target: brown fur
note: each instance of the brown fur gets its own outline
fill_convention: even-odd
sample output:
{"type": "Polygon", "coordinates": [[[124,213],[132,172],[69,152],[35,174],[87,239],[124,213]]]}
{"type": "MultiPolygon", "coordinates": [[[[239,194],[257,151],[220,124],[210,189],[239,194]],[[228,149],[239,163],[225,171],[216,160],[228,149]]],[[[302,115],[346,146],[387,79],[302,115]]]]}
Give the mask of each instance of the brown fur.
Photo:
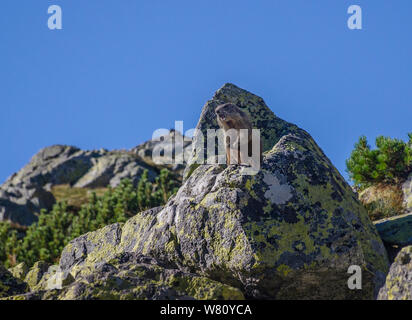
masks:
{"type": "MultiPolygon", "coordinates": [[[[226,156],[227,164],[230,164],[230,150],[233,149],[237,142],[239,148],[240,148],[240,144],[236,141],[229,141],[229,137],[226,136],[226,132],[230,129],[248,129],[248,148],[250,152],[252,149],[252,124],[250,119],[248,115],[243,111],[235,105],[230,103],[225,103],[227,104],[219,105],[215,110],[215,112],[217,117],[217,121],[221,129],[223,129],[225,133],[226,152],[226,156]]],[[[237,156],[237,164],[242,164],[244,160],[239,149],[234,152],[237,156]]],[[[262,160],[262,142],[261,144],[260,156],[262,160]]],[[[238,135],[236,140],[239,140],[239,130],[238,135]]]]}

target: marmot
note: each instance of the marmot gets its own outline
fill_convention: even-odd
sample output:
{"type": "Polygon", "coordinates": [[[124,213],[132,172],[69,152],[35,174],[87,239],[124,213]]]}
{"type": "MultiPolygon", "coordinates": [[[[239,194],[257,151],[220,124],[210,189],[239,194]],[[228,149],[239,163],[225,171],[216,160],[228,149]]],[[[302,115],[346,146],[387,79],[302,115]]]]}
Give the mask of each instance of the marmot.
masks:
{"type": "MultiPolygon", "coordinates": [[[[223,129],[225,133],[226,163],[231,165],[231,154],[230,150],[234,150],[233,154],[237,155],[236,164],[246,164],[247,156],[243,157],[240,150],[240,133],[239,129],[248,129],[248,149],[249,155],[252,151],[252,123],[248,115],[243,111],[235,105],[231,103],[227,103],[218,106],[215,110],[217,117],[217,121],[221,129],[223,129]],[[229,139],[226,133],[229,129],[233,129],[237,130],[237,135],[235,139],[229,139]]],[[[262,162],[262,143],[260,140],[260,159],[262,162]]]]}

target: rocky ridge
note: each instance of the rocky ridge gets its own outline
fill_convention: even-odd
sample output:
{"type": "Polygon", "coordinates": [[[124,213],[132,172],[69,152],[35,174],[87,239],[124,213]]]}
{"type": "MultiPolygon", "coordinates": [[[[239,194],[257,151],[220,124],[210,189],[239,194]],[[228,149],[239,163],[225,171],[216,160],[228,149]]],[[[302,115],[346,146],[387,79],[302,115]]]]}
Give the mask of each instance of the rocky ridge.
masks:
{"type": "MultiPolygon", "coordinates": [[[[179,175],[183,169],[182,166],[156,165],[150,158],[153,148],[169,148],[174,137],[174,131],[162,141],[149,141],[136,147],[129,151],[123,150],[108,151],[104,149],[98,150],[86,151],[72,146],[56,145],[44,148],[35,155],[28,164],[17,173],[11,176],[0,188],[0,221],[8,220],[17,225],[27,226],[37,221],[37,215],[41,209],[50,210],[56,201],[52,191],[53,186],[68,185],[74,188],[85,188],[90,189],[112,187],[116,187],[122,179],[129,178],[135,186],[138,182],[144,170],[148,170],[148,178],[153,181],[160,169],[165,167],[179,175]]],[[[186,141],[185,148],[190,147],[190,141],[186,141]]]]}
{"type": "Polygon", "coordinates": [[[384,246],[364,207],[333,165],[309,134],[296,126],[276,117],[261,98],[231,84],[225,84],[203,108],[198,126],[201,130],[215,125],[211,110],[217,102],[233,102],[254,117],[254,126],[270,128],[263,133],[265,153],[261,171],[255,176],[242,175],[242,166],[204,165],[187,165],[184,183],[176,195],[169,200],[165,206],[138,213],[124,224],[114,224],[75,239],[64,248],[59,265],[65,283],[61,289],[45,290],[41,283],[52,276],[48,270],[37,283],[31,283],[32,293],[13,296],[17,299],[129,299],[143,298],[152,299],[210,298],[223,299],[255,298],[272,299],[374,299],[383,285],[389,264],[384,246]],[[348,268],[353,265],[359,265],[363,272],[363,290],[350,290],[347,284],[348,268]]]}

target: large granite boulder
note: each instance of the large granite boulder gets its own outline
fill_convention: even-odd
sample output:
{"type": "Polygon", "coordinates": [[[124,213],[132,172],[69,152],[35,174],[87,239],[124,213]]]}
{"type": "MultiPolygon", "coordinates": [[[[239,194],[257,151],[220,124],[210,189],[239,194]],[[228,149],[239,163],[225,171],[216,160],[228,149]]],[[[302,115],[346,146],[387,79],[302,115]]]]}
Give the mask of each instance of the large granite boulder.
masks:
{"type": "Polygon", "coordinates": [[[378,299],[383,300],[412,300],[412,246],[407,246],[409,247],[405,247],[399,252],[389,270],[384,287],[382,287],[379,293],[378,299]]]}
{"type": "MultiPolygon", "coordinates": [[[[194,147],[201,144],[200,134],[206,137],[208,129],[219,129],[216,118],[215,110],[218,105],[226,103],[233,103],[249,115],[252,121],[253,128],[260,129],[263,151],[271,150],[276,143],[284,136],[288,134],[292,134],[298,131],[298,127],[279,118],[269,109],[262,98],[253,94],[230,83],[226,83],[224,86],[217,90],[212,99],[206,102],[201,112],[200,118],[196,127],[197,133],[194,134],[192,146],[194,149],[188,160],[188,164],[185,169],[184,174],[184,180],[188,177],[198,165],[197,161],[201,155],[199,151],[194,147]]],[[[206,139],[204,139],[204,150],[206,150],[206,139]]],[[[206,159],[205,153],[202,158],[206,159]]]]}
{"type": "Polygon", "coordinates": [[[406,214],[389,218],[380,220],[375,222],[374,223],[381,238],[384,242],[390,245],[406,246],[412,244],[412,213],[406,214]]]}
{"type": "Polygon", "coordinates": [[[244,299],[242,292],[238,289],[198,275],[183,272],[177,269],[159,262],[152,258],[136,254],[125,253],[115,257],[104,263],[83,269],[76,275],[76,279],[61,288],[57,287],[51,290],[34,290],[30,293],[9,297],[9,299],[36,300],[36,299],[53,300],[142,300],[166,300],[205,300],[216,299],[235,300],[244,299]]]}
{"type": "Polygon", "coordinates": [[[123,178],[130,178],[135,185],[145,169],[149,170],[149,178],[153,180],[157,172],[132,152],[124,151],[108,151],[104,150],[94,151],[84,151],[72,146],[56,145],[43,149],[31,159],[29,163],[17,173],[11,176],[0,188],[0,221],[8,220],[16,224],[27,226],[38,220],[36,214],[42,209],[50,210],[56,201],[51,191],[53,186],[62,185],[68,185],[76,187],[91,188],[105,187],[109,185],[113,187],[117,186],[123,178]]]}
{"type": "MultiPolygon", "coordinates": [[[[264,104],[263,100],[232,85],[226,85],[214,95],[222,101],[229,97],[258,117],[253,123],[266,129],[264,136],[264,148],[266,152],[261,170],[254,176],[244,176],[242,166],[201,165],[189,168],[183,185],[178,192],[165,206],[137,214],[123,225],[115,224],[82,236],[74,240],[65,248],[60,261],[61,269],[77,278],[89,269],[99,268],[120,255],[129,254],[149,256],[166,265],[186,273],[195,274],[238,289],[248,298],[285,299],[374,299],[383,284],[388,268],[387,254],[381,240],[365,209],[360,203],[350,187],[308,133],[303,130],[276,117],[264,104]],[[349,290],[348,285],[348,268],[355,265],[362,269],[362,290],[349,290]]],[[[199,123],[206,127],[215,125],[211,110],[217,101],[203,109],[199,123]]]]}

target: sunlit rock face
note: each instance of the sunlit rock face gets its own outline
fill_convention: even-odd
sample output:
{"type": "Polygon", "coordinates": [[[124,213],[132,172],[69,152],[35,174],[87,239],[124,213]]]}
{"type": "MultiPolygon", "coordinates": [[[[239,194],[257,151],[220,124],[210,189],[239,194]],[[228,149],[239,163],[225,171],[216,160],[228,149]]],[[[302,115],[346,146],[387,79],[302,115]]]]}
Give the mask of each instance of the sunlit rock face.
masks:
{"type": "MultiPolygon", "coordinates": [[[[226,83],[224,86],[217,90],[211,100],[207,101],[203,108],[196,128],[198,133],[194,135],[192,145],[193,151],[188,158],[188,164],[185,169],[183,177],[187,178],[198,164],[198,159],[202,157],[201,151],[193,147],[201,144],[201,140],[200,133],[203,137],[207,137],[207,129],[219,129],[215,113],[215,108],[221,104],[229,103],[233,103],[247,114],[251,120],[253,128],[260,130],[262,142],[263,151],[270,151],[282,136],[298,131],[298,127],[279,118],[271,111],[262,98],[256,95],[238,87],[230,83],[226,83]]],[[[207,159],[204,153],[202,158],[207,159]]],[[[207,143],[205,138],[204,144],[207,143]]]]}
{"type": "MultiPolygon", "coordinates": [[[[242,166],[206,165],[187,165],[184,183],[175,196],[171,198],[165,206],[137,214],[123,225],[116,224],[88,234],[74,240],[65,248],[59,266],[78,280],[84,272],[99,273],[102,265],[123,254],[136,254],[151,257],[171,268],[198,275],[228,286],[239,289],[246,298],[281,299],[374,299],[383,284],[389,266],[385,249],[374,226],[353,191],[308,133],[294,125],[275,117],[265,105],[262,99],[232,85],[226,85],[215,94],[214,100],[235,102],[246,110],[256,110],[250,113],[256,127],[266,129],[264,146],[265,154],[261,170],[254,176],[243,175],[242,166]],[[358,265],[362,271],[362,290],[349,290],[348,285],[348,267],[358,265]]],[[[215,119],[211,111],[218,102],[213,100],[204,107],[198,126],[203,128],[216,126],[215,119]]]]}
{"type": "Polygon", "coordinates": [[[159,168],[166,168],[181,176],[185,167],[186,157],[183,155],[190,155],[192,142],[190,137],[184,136],[178,131],[173,129],[169,130],[161,130],[162,134],[160,136],[145,142],[130,150],[131,152],[139,156],[146,164],[159,168]],[[180,148],[176,148],[179,143],[180,148]]]}
{"type": "Polygon", "coordinates": [[[405,247],[399,252],[390,268],[389,272],[386,279],[385,286],[381,288],[378,298],[380,300],[412,300],[412,246],[405,247]]]}
{"type": "Polygon", "coordinates": [[[25,167],[8,179],[0,188],[0,221],[10,221],[18,225],[27,226],[37,221],[37,215],[41,209],[50,210],[56,201],[51,191],[54,186],[67,185],[78,188],[104,188],[108,186],[114,187],[118,185],[122,179],[129,178],[135,186],[146,168],[149,173],[149,178],[153,180],[156,175],[156,170],[136,155],[126,150],[108,151],[103,149],[87,151],[72,146],[60,145],[54,145],[40,150],[25,167]]]}

